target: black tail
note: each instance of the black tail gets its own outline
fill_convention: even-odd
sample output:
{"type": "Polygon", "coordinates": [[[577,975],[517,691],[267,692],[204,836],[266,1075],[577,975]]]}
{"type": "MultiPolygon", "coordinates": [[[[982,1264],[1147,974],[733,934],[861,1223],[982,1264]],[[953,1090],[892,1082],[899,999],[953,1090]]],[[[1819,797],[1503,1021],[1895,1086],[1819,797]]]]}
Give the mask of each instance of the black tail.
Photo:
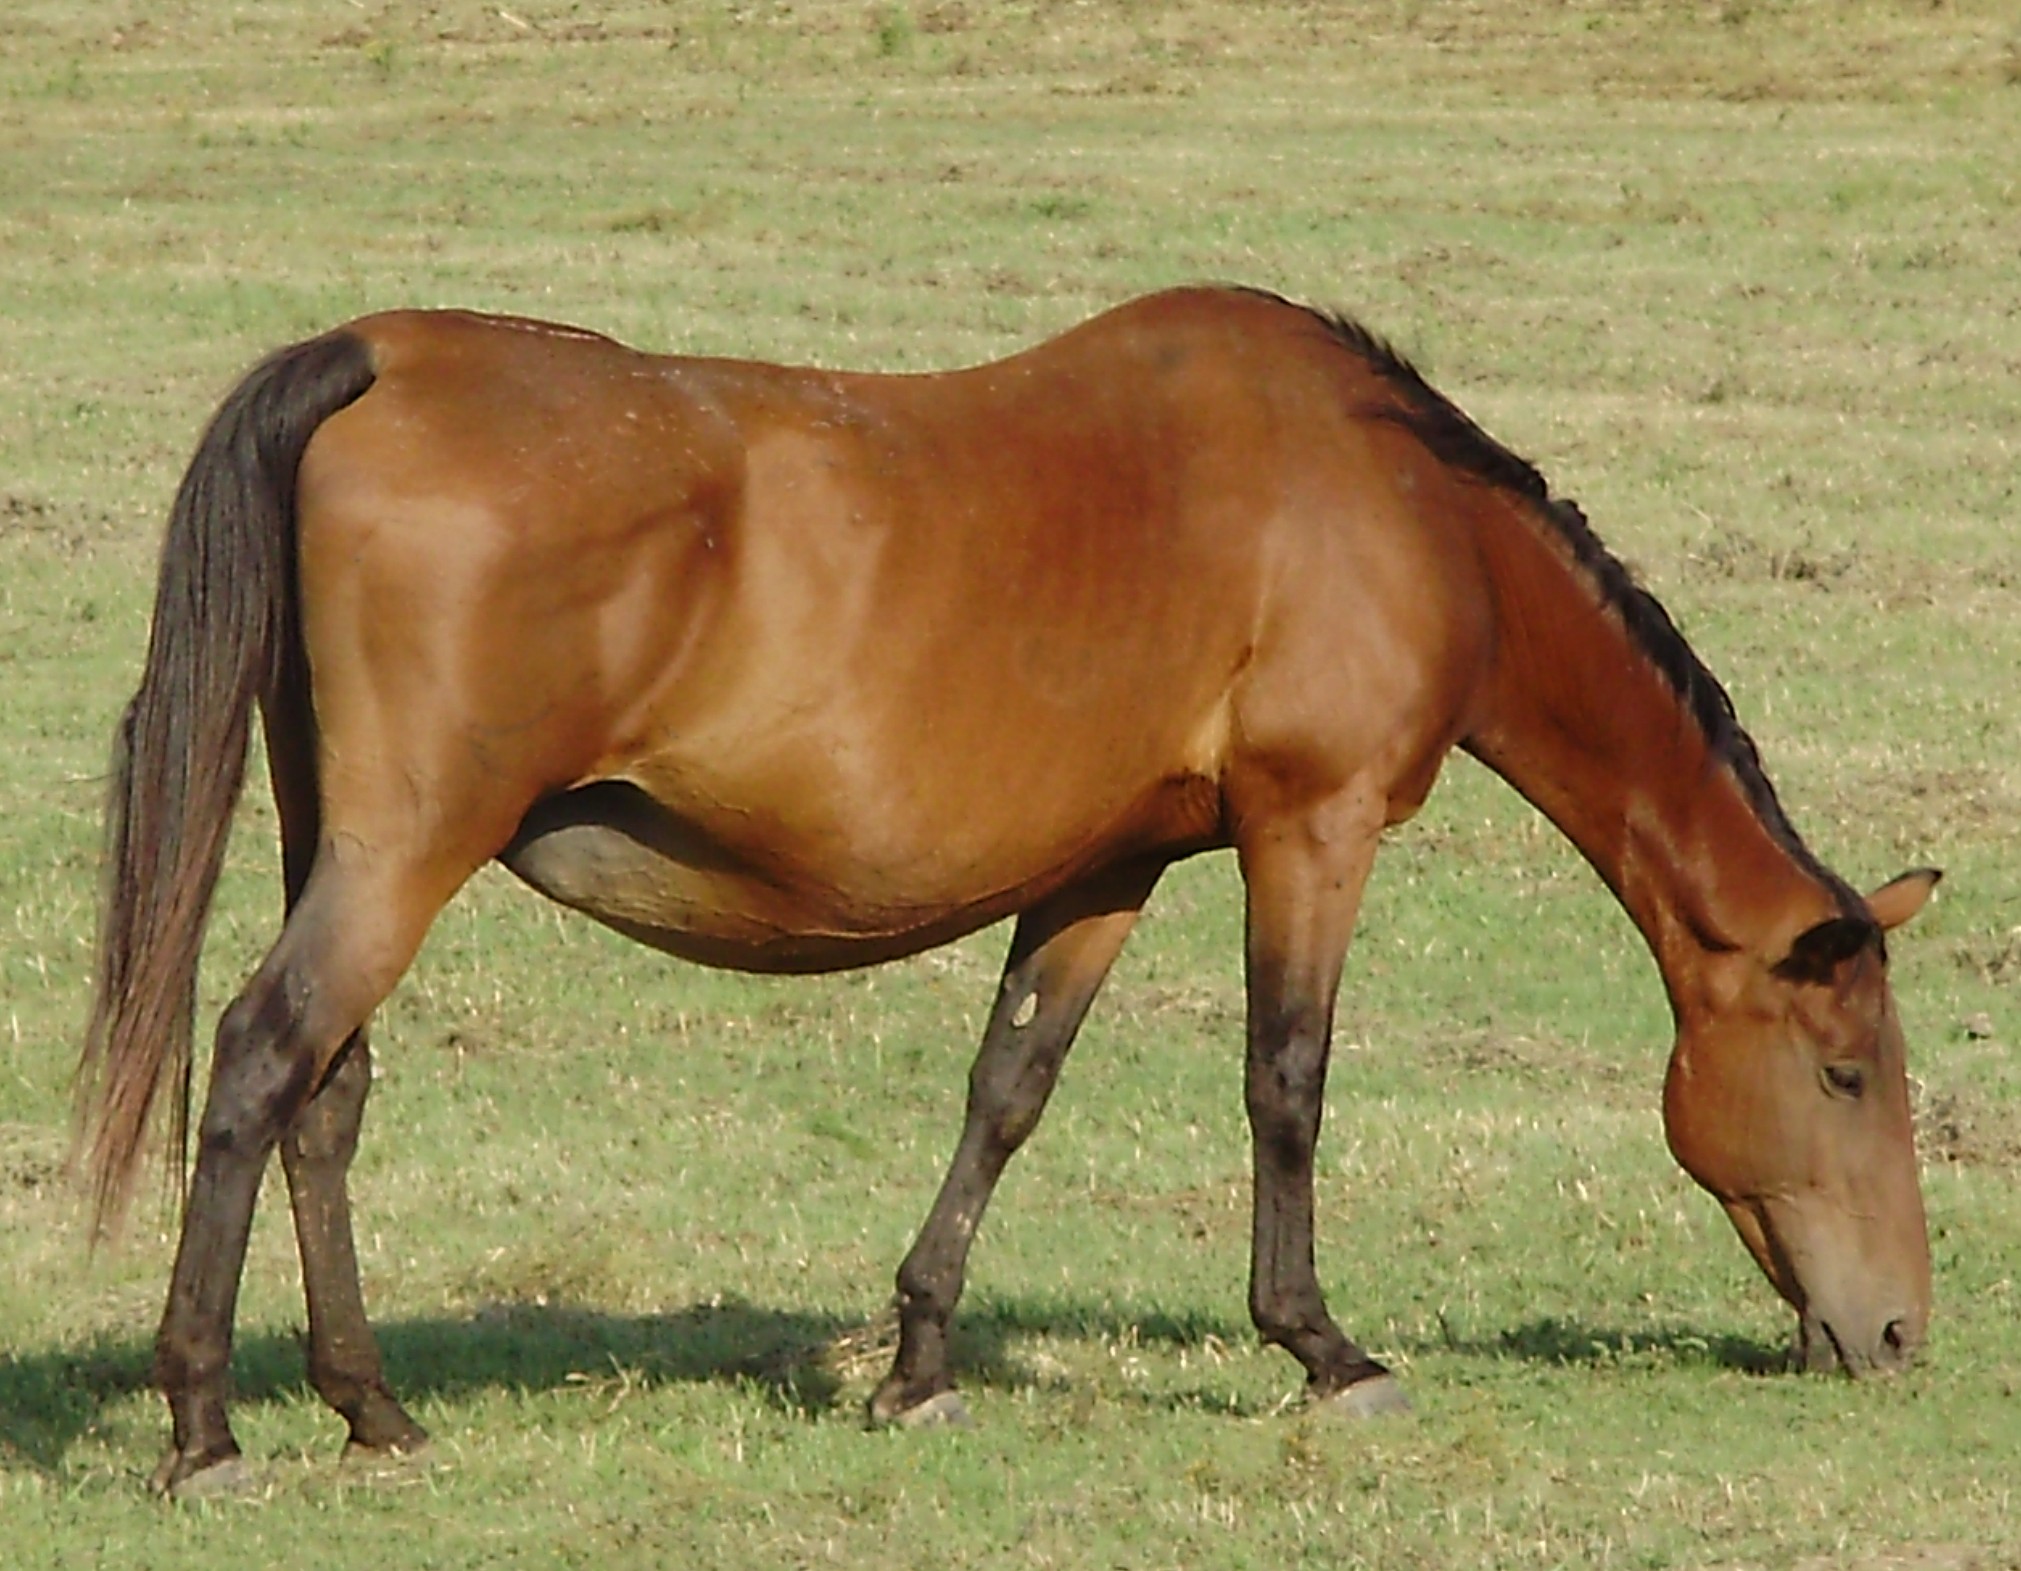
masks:
{"type": "Polygon", "coordinates": [[[274,693],[284,664],[299,650],[295,496],[298,463],[322,421],[362,395],[376,377],[367,343],[342,331],[281,350],[252,370],[222,404],[201,440],[174,501],[162,554],[149,646],[141,682],[115,733],[106,826],[106,868],[94,1001],[81,1056],[78,1083],[79,1140],[98,1233],[119,1223],[131,1199],[137,1167],[164,1075],[174,1073],[180,1088],[171,1113],[178,1184],[187,1158],[195,984],[204,931],[244,773],[253,704],[274,693]]]}

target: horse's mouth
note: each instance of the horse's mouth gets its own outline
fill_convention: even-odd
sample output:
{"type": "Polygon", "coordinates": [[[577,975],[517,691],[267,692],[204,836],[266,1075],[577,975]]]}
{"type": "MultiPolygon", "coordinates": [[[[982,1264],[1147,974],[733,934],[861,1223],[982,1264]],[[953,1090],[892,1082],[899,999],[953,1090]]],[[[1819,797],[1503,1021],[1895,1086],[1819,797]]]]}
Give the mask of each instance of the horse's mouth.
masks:
{"type": "Polygon", "coordinates": [[[1905,1329],[1906,1321],[1898,1318],[1883,1331],[1880,1346],[1867,1353],[1850,1350],[1830,1321],[1820,1316],[1801,1315],[1797,1342],[1792,1360],[1804,1370],[1815,1373],[1842,1372],[1853,1378],[1888,1376],[1908,1366],[1914,1356],[1916,1342],[1905,1329]]]}
{"type": "Polygon", "coordinates": [[[1799,1319],[1796,1363],[1804,1370],[1815,1373],[1828,1373],[1841,1371],[1855,1376],[1860,1372],[1828,1320],[1803,1314],[1799,1319]]]}

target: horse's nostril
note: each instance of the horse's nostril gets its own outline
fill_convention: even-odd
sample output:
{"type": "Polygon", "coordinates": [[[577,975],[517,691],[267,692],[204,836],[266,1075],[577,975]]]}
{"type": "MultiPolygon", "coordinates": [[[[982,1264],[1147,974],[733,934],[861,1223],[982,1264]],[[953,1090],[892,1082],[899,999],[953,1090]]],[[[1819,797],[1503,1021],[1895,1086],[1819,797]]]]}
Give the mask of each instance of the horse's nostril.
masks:
{"type": "Polygon", "coordinates": [[[1904,1320],[1898,1319],[1888,1323],[1882,1333],[1882,1342],[1891,1359],[1898,1362],[1906,1359],[1912,1351],[1904,1320]]]}

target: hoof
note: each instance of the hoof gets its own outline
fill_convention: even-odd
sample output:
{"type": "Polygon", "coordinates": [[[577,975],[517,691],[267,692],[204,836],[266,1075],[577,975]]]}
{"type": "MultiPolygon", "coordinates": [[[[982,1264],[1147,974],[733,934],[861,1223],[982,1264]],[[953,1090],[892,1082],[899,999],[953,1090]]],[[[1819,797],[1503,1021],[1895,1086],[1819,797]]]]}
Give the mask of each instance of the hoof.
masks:
{"type": "Polygon", "coordinates": [[[1364,1379],[1320,1399],[1314,1405],[1320,1412],[1361,1422],[1392,1414],[1409,1412],[1412,1406],[1401,1385],[1391,1374],[1386,1372],[1364,1379]]]}
{"type": "Polygon", "coordinates": [[[946,1389],[910,1406],[894,1412],[880,1413],[873,1407],[871,1415],[873,1426],[905,1429],[971,1429],[975,1427],[974,1421],[959,1390],[946,1389]]]}
{"type": "Polygon", "coordinates": [[[339,1463],[346,1472],[363,1476],[367,1481],[397,1476],[425,1469],[433,1460],[428,1439],[425,1433],[410,1441],[388,1446],[369,1445],[355,1440],[346,1441],[339,1463]]]}
{"type": "Polygon", "coordinates": [[[241,1499],[251,1498],[261,1492],[262,1482],[258,1471],[241,1456],[233,1455],[191,1468],[187,1458],[172,1452],[157,1469],[150,1481],[150,1488],[157,1494],[176,1502],[241,1499]]]}
{"type": "Polygon", "coordinates": [[[898,1427],[908,1429],[945,1428],[970,1429],[975,1427],[974,1421],[959,1390],[950,1389],[936,1394],[896,1415],[892,1422],[898,1427]]]}

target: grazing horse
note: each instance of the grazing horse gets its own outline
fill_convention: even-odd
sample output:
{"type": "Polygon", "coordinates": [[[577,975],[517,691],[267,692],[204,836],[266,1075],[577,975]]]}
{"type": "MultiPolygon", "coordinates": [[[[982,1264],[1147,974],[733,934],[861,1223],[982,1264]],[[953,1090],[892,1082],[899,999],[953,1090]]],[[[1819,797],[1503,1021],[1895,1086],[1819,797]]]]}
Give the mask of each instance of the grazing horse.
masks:
{"type": "Polygon", "coordinates": [[[539,891],[655,948],[708,965],[782,974],[877,964],[1016,917],[948,1175],[897,1277],[901,1341],[869,1408],[876,1421],[959,1419],[947,1341],[973,1235],[1006,1163],[1034,1128],[1085,1012],[1164,868],[1184,856],[1232,847],[1245,884],[1253,1321],[1304,1367],[1311,1397],[1357,1413],[1402,1404],[1395,1382],[1330,1316],[1314,1267],[1313,1176],[1334,995],[1380,834],[1416,811],[1455,745],[1507,778],[1587,856],[1652,948],[1676,1019],[1663,1105],[1669,1143],[1797,1314],[1806,1362],[1857,1373],[1905,1364],[1925,1334],[1931,1278],[1903,1055],[1882,935],[1920,908],[1937,874],[1907,873],[1864,899],[1808,852],[1785,817],[1722,688],[1569,504],[1360,326],[1259,292],[1189,288],[1139,299],[1006,361],[939,375],[866,375],[644,353],[570,327],[449,311],[378,314],[273,354],[228,395],[200,443],[171,512],[144,675],[118,731],[108,824],[108,891],[79,1108],[99,1227],[118,1222],[158,1102],[188,1152],[194,971],[258,704],[279,811],[288,913],[278,940],[220,1021],[154,1370],[174,1423],[159,1488],[201,1487],[237,1463],[225,1394],[237,1289],[262,1169],[278,1146],[300,1241],[311,1379],[365,1451],[402,1451],[426,1438],[390,1393],[361,1299],[346,1181],[371,1076],[364,1028],[459,885],[495,858],[539,891]]]}

